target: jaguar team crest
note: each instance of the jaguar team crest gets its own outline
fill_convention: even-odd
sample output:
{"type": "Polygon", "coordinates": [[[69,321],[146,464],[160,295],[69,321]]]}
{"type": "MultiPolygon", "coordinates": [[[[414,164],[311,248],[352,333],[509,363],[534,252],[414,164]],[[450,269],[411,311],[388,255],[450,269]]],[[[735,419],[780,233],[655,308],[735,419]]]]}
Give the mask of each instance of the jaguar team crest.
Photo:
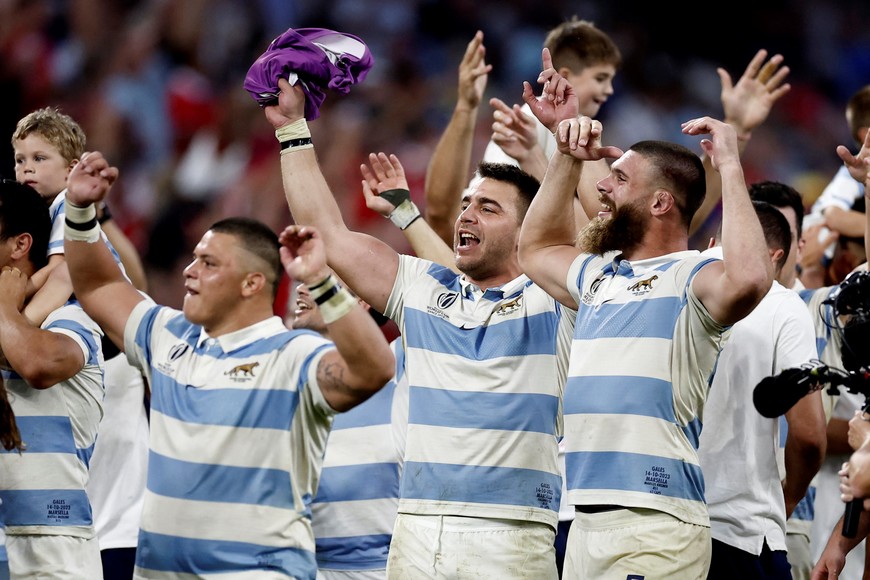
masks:
{"type": "Polygon", "coordinates": [[[225,372],[224,374],[235,378],[247,378],[256,376],[255,375],[253,370],[261,364],[258,362],[251,362],[249,363],[241,364],[234,367],[225,372]]]}
{"type": "Polygon", "coordinates": [[[647,293],[653,289],[653,282],[658,279],[658,275],[654,275],[646,279],[641,280],[629,286],[627,290],[632,292],[636,295],[647,293]]]}
{"type": "Polygon", "coordinates": [[[497,309],[496,314],[503,316],[509,314],[518,310],[522,307],[522,295],[520,295],[515,298],[503,304],[497,309]]]}

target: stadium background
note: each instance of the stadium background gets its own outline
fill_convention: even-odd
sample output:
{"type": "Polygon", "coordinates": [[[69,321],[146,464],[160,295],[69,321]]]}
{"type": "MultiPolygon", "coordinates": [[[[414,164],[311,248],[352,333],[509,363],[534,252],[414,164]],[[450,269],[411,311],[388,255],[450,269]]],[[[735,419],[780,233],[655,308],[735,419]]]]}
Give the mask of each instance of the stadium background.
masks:
{"type": "MultiPolygon", "coordinates": [[[[369,45],[376,62],[367,79],[347,96],[328,94],[322,118],[310,124],[321,164],[352,228],[368,231],[403,251],[410,250],[394,227],[365,208],[359,185],[359,164],[371,150],[397,154],[407,169],[415,200],[421,205],[426,164],[455,103],[457,67],[466,45],[476,30],[484,30],[488,61],[494,65],[486,94],[519,103],[523,80],[533,81],[539,72],[541,44],[547,30],[572,14],[591,21],[614,37],[625,59],[615,81],[615,95],[600,112],[607,142],[623,147],[646,138],[677,140],[698,151],[698,138],[686,139],[679,131],[681,121],[704,114],[720,117],[718,66],[726,69],[736,81],[758,48],[785,55],[792,91],[775,106],[772,116],[754,135],[743,162],[748,182],[773,178],[798,187],[809,204],[838,168],[835,145],[853,145],[843,113],[848,96],[870,80],[870,2],[803,0],[701,5],[663,2],[515,0],[0,0],[0,130],[10,137],[18,118],[36,108],[55,105],[79,121],[88,135],[88,148],[102,151],[122,172],[109,200],[114,216],[144,255],[152,295],[158,302],[180,307],[182,297],[181,272],[194,245],[208,225],[223,215],[247,215],[261,219],[278,230],[291,221],[281,188],[277,143],[258,106],[241,86],[246,70],[273,38],[288,28],[324,27],[358,35],[369,45]]],[[[490,108],[484,104],[478,122],[474,157],[478,159],[489,136],[490,108]]],[[[13,177],[12,150],[8,137],[0,140],[0,176],[13,177]]]]}

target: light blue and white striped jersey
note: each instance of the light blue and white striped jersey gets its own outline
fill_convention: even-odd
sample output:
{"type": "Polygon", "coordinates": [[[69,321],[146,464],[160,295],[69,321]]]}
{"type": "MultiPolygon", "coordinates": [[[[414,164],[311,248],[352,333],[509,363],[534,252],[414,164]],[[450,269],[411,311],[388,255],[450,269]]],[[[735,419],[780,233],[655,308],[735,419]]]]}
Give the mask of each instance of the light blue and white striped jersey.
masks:
{"type": "Polygon", "coordinates": [[[312,331],[289,331],[276,316],[238,331],[212,339],[178,311],[143,301],[133,309],[125,330],[125,348],[129,362],[144,371],[151,388],[151,434],[147,484],[136,559],[136,575],[157,579],[229,574],[234,578],[316,578],[314,539],[310,519],[310,503],[317,486],[326,441],[334,413],[321,394],[316,378],[318,361],[333,344],[312,331]]]}
{"type": "Polygon", "coordinates": [[[312,505],[312,518],[319,570],[385,570],[398,506],[401,451],[393,435],[394,429],[407,421],[407,408],[403,413],[399,402],[404,398],[395,394],[406,388],[401,340],[397,338],[391,344],[397,361],[395,377],[380,390],[363,403],[335,417],[327,444],[319,486],[312,505]]]}
{"type": "Polygon", "coordinates": [[[575,312],[561,306],[524,275],[500,287],[481,291],[447,268],[410,256],[400,256],[398,274],[384,313],[399,325],[405,349],[405,364],[409,385],[409,411],[405,461],[401,484],[399,513],[445,515],[541,522],[556,528],[561,491],[561,474],[558,461],[557,439],[561,434],[561,396],[567,369],[567,358],[575,312]]]}
{"type": "Polygon", "coordinates": [[[600,257],[581,253],[568,270],[567,287],[579,306],[564,401],[567,486],[571,505],[610,504],[659,510],[692,524],[709,526],[703,479],[697,453],[704,403],[720,348],[724,343],[726,328],[714,321],[690,288],[694,275],[712,260],[691,250],[633,262],[618,259],[613,252],[600,257]]]}
{"type": "MultiPolygon", "coordinates": [[[[50,232],[48,251],[47,254],[49,257],[55,254],[63,253],[64,220],[65,194],[66,190],[57,195],[50,205],[49,210],[52,226],[50,232]]],[[[0,522],[0,562],[7,562],[5,543],[5,535],[3,531],[2,522],[0,522]]],[[[116,262],[120,264],[120,258],[116,251],[108,241],[104,234],[102,234],[112,252],[116,262]]],[[[102,373],[100,376],[100,383],[102,386],[102,373]]],[[[87,511],[90,513],[90,506],[87,511]]],[[[102,395],[100,400],[102,403],[102,395]]]]}
{"type": "Polygon", "coordinates": [[[51,228],[47,255],[50,257],[55,254],[64,253],[65,194],[67,190],[64,190],[56,196],[50,205],[49,209],[52,227],[51,228]]]}
{"type": "Polygon", "coordinates": [[[83,354],[84,366],[76,375],[47,389],[33,389],[15,371],[3,370],[2,374],[21,435],[28,448],[22,453],[0,449],[0,518],[5,522],[7,535],[37,534],[42,535],[65,535],[90,539],[95,535],[90,504],[85,491],[89,463],[103,411],[102,405],[103,395],[101,331],[74,300],[50,314],[42,324],[43,329],[68,336],[76,342],[83,354]]]}

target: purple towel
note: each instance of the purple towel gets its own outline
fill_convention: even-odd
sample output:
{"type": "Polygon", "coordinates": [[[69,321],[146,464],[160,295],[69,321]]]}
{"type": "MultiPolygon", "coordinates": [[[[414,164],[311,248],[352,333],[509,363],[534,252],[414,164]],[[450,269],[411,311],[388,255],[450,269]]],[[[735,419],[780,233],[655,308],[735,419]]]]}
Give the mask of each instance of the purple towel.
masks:
{"type": "Polygon", "coordinates": [[[348,94],[351,85],[363,81],[374,62],[369,49],[362,40],[353,35],[320,28],[289,29],[274,40],[267,49],[251,66],[244,81],[244,87],[261,106],[276,103],[279,92],[278,79],[283,78],[292,79],[291,72],[296,74],[306,95],[305,118],[310,121],[319,117],[319,109],[325,98],[325,89],[330,88],[342,94],[348,94]]]}

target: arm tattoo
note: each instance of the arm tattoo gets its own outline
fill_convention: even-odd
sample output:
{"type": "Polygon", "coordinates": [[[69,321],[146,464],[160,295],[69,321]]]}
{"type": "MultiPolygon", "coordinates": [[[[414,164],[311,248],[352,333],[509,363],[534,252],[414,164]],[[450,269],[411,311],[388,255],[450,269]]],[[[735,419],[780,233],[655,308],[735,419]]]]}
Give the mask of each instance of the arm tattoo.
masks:
{"type": "Polygon", "coordinates": [[[349,385],[345,382],[346,365],[333,360],[327,360],[327,357],[323,357],[319,362],[317,376],[320,387],[327,390],[342,393],[347,393],[350,389],[349,385]]]}

